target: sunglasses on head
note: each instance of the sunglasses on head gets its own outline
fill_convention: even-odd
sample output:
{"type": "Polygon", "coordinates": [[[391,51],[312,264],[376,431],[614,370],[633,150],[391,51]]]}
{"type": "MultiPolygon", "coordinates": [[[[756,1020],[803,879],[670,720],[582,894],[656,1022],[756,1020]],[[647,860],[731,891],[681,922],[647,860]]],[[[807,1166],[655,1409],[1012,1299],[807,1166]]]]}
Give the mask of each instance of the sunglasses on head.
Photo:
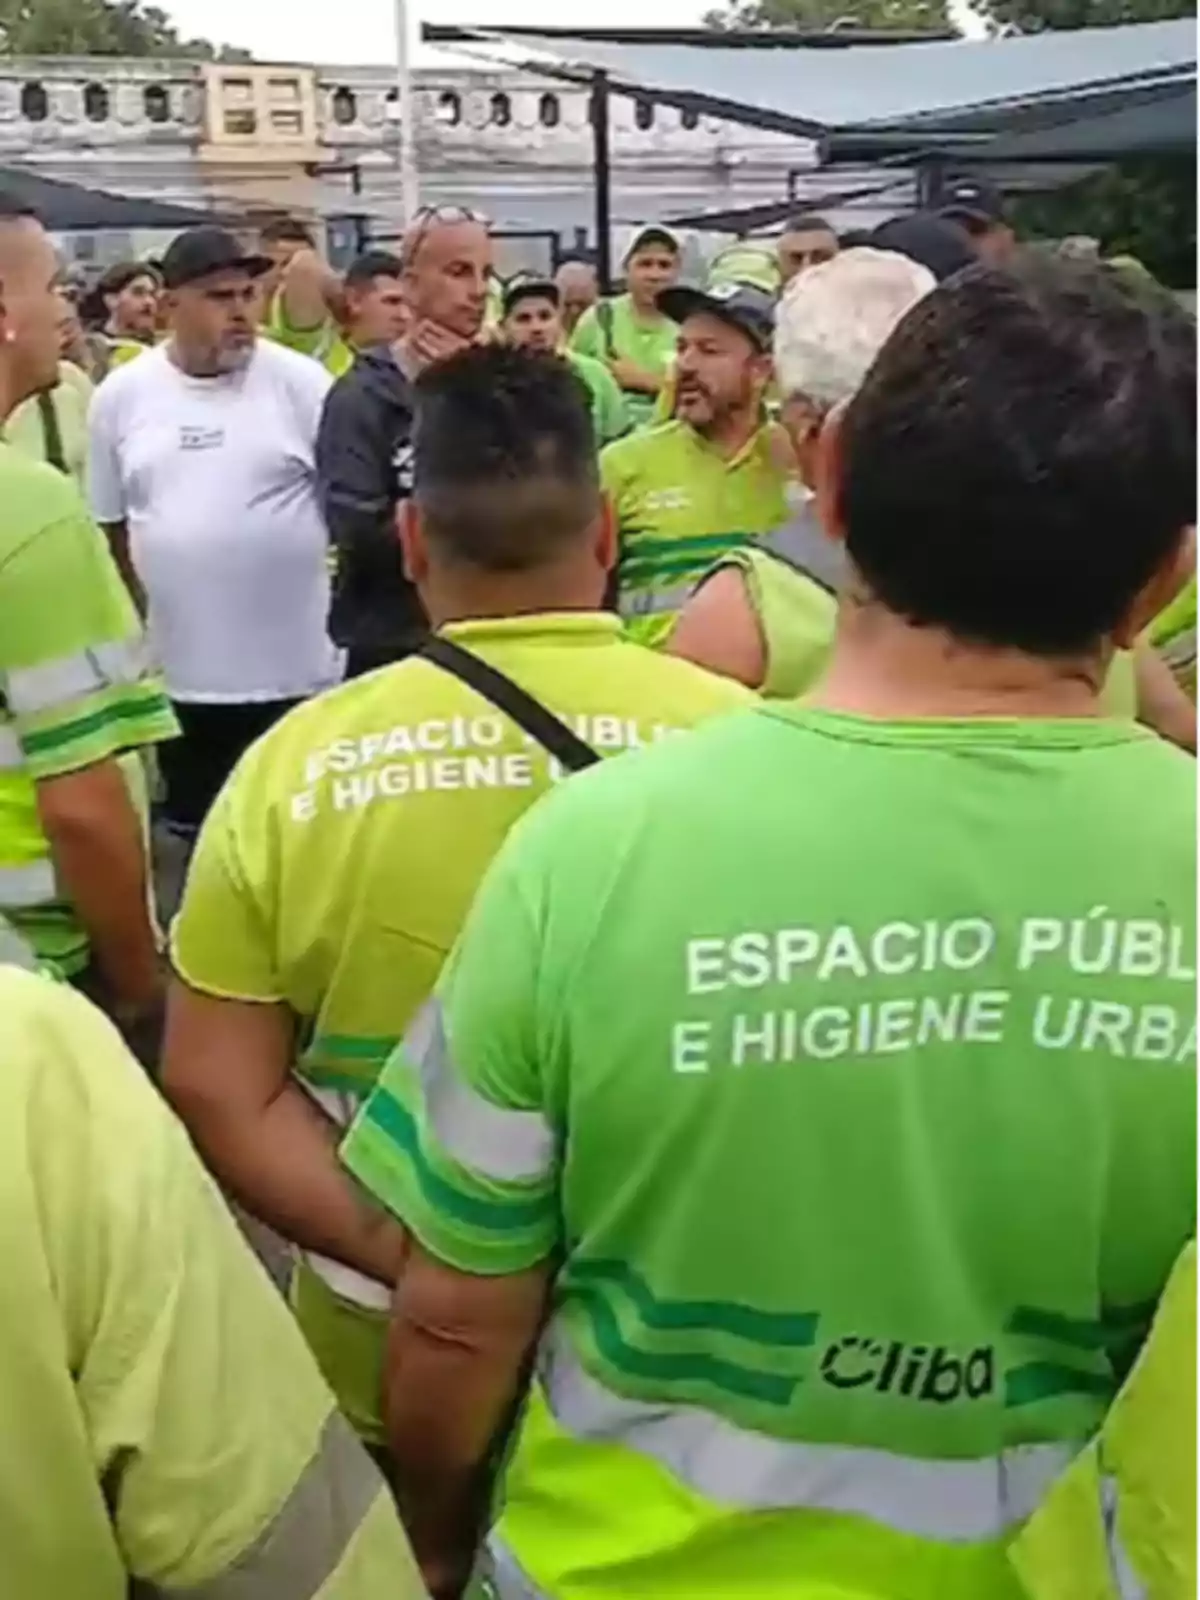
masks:
{"type": "Polygon", "coordinates": [[[406,267],[414,260],[422,243],[432,227],[444,224],[469,223],[489,226],[488,219],[482,214],[468,207],[452,205],[427,205],[419,208],[414,214],[409,231],[409,241],[402,257],[406,267]]]}

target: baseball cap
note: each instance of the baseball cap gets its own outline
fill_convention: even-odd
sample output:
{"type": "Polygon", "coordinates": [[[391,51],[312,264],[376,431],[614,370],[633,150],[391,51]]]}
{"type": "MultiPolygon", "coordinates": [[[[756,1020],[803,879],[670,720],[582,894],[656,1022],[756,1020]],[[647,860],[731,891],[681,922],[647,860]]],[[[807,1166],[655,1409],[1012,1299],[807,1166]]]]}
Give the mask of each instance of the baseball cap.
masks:
{"type": "Polygon", "coordinates": [[[942,217],[952,220],[958,218],[981,223],[997,223],[1004,220],[1004,208],[1002,194],[992,183],[980,178],[963,178],[951,181],[945,191],[945,197],[938,213],[942,217]]]}
{"type": "Polygon", "coordinates": [[[752,284],[731,281],[713,284],[707,289],[677,286],[661,291],[657,298],[658,309],[677,324],[697,312],[711,315],[744,332],[761,352],[769,351],[772,345],[775,317],[775,300],[772,295],[752,284]]]}
{"type": "Polygon", "coordinates": [[[163,255],[161,269],[164,286],[168,289],[178,288],[224,270],[240,269],[255,277],[263,275],[271,269],[273,263],[267,256],[245,250],[232,233],[216,225],[202,225],[187,230],[176,237],[163,255]]]}
{"type": "Polygon", "coordinates": [[[508,317],[516,306],[524,299],[533,298],[540,298],[548,300],[556,306],[561,305],[561,294],[559,288],[552,280],[535,276],[525,276],[512,279],[504,286],[501,298],[501,311],[503,317],[508,317]]]}
{"type": "Polygon", "coordinates": [[[640,229],[635,235],[626,251],[624,259],[626,263],[640,251],[650,246],[663,247],[675,255],[681,254],[681,246],[677,237],[667,228],[661,225],[651,224],[640,229]]]}
{"type": "Polygon", "coordinates": [[[874,248],[900,254],[927,268],[939,283],[976,263],[977,259],[965,232],[948,219],[923,213],[915,213],[890,219],[873,231],[870,242],[874,248]]]}

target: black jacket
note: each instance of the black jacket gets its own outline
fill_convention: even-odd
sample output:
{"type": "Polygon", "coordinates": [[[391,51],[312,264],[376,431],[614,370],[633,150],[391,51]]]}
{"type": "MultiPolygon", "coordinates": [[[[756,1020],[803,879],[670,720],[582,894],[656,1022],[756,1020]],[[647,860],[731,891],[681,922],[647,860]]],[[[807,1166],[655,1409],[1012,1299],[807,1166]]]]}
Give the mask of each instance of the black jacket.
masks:
{"type": "Polygon", "coordinates": [[[411,494],[413,401],[411,386],[387,346],[361,352],[352,367],[333,386],[326,401],[317,438],[316,455],[319,495],[328,530],[337,550],[337,567],[329,630],[335,642],[354,651],[403,654],[423,638],[428,626],[415,590],[404,576],[396,522],[396,504],[411,494]]]}

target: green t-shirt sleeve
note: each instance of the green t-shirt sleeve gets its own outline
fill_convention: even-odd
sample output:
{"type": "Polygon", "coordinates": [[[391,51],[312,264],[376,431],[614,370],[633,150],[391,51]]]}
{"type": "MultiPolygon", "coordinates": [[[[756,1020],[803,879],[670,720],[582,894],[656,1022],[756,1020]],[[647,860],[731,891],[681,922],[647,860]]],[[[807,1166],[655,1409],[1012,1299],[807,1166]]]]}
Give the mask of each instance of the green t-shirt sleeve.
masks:
{"type": "Polygon", "coordinates": [[[595,421],[598,441],[602,446],[621,438],[629,429],[630,421],[623,393],[608,368],[603,366],[596,372],[595,399],[595,421]]]}
{"type": "MultiPolygon", "coordinates": [[[[253,794],[253,751],[241,762],[206,818],[189,867],[184,895],[170,932],[170,951],[173,969],[193,989],[220,999],[270,1003],[284,998],[274,958],[275,947],[261,896],[255,883],[254,862],[258,859],[264,868],[272,856],[263,837],[258,844],[244,839],[238,822],[242,812],[241,798],[249,787],[253,794]]],[[[267,824],[260,805],[252,809],[261,830],[267,824]]]]}
{"type": "MultiPolygon", "coordinates": [[[[0,566],[0,690],[32,776],[40,780],[76,771],[129,750],[174,737],[178,728],[159,679],[149,669],[138,619],[105,542],[72,485],[52,468],[36,468],[48,481],[31,486],[45,517],[28,537],[13,544],[0,566]]],[[[15,489],[10,511],[32,493],[27,481],[15,489]]]]}
{"type": "Polygon", "coordinates": [[[502,1275],[528,1270],[554,1253],[559,1240],[559,1138],[546,1101],[541,1043],[548,1031],[539,1012],[540,931],[523,869],[524,849],[519,835],[510,840],[486,878],[435,996],[419,1015],[402,1046],[390,1060],[342,1146],[342,1158],[354,1175],[439,1259],[460,1270],[481,1275],[502,1275]]]}
{"type": "Polygon", "coordinates": [[[597,360],[607,362],[608,354],[598,316],[593,306],[583,314],[576,326],[569,341],[570,347],[579,353],[597,360]]]}

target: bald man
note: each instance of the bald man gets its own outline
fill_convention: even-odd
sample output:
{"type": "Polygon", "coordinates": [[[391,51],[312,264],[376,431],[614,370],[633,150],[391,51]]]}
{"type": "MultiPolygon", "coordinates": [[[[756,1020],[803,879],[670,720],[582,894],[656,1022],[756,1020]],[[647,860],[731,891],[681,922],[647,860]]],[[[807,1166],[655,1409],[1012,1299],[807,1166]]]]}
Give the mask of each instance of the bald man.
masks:
{"type": "Polygon", "coordinates": [[[599,288],[595,268],[586,262],[578,260],[569,260],[562,263],[555,275],[554,282],[560,297],[560,312],[565,339],[569,339],[580,319],[599,299],[599,288]]]}
{"type": "Polygon", "coordinates": [[[396,530],[396,507],[411,492],[412,381],[425,366],[453,354],[478,338],[485,318],[492,251],[486,224],[462,208],[427,208],[416,215],[401,244],[402,284],[411,320],[400,341],[365,350],[328,395],[317,441],[317,462],[321,502],[338,561],[330,624],[331,636],[346,649],[348,678],[410,655],[428,629],[416,592],[403,573],[396,530]]]}

